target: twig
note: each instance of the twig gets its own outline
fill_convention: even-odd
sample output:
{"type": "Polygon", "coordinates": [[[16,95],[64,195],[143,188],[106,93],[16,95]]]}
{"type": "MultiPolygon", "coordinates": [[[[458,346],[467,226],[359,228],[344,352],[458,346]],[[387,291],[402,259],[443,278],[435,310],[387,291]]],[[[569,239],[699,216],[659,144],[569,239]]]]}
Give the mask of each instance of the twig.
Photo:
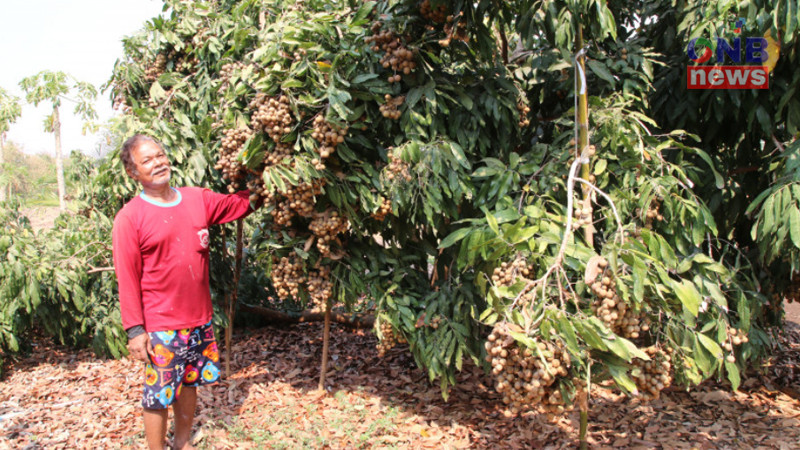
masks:
{"type": "Polygon", "coordinates": [[[93,268],[87,271],[87,274],[89,274],[107,271],[112,271],[115,269],[114,266],[107,266],[109,267],[105,267],[93,268]]]}
{"type": "Polygon", "coordinates": [[[624,237],[621,220],[618,213],[617,209],[612,199],[604,192],[600,189],[595,186],[591,183],[581,178],[577,178],[576,181],[580,182],[587,186],[595,192],[599,194],[606,199],[612,209],[613,212],[618,225],[618,238],[621,244],[624,237]]]}

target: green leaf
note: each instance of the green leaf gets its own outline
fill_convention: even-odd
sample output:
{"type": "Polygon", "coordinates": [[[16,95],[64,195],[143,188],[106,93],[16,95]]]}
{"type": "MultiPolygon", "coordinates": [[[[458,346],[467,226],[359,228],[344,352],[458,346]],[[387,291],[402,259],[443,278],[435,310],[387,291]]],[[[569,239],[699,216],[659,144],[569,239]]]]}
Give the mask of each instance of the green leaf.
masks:
{"type": "Polygon", "coordinates": [[[616,383],[620,388],[630,393],[637,391],[636,384],[632,381],[628,375],[627,367],[620,366],[615,364],[608,364],[607,362],[606,366],[609,372],[616,383]]]}
{"type": "Polygon", "coordinates": [[[473,230],[469,227],[465,227],[456,230],[443,239],[440,244],[438,248],[443,249],[447,248],[451,246],[465,237],[473,230]]]}
{"type": "Polygon", "coordinates": [[[731,363],[726,360],[724,364],[727,372],[728,378],[731,383],[733,390],[737,390],[741,383],[741,379],[739,369],[735,363],[731,363]]]}
{"type": "Polygon", "coordinates": [[[708,350],[711,355],[718,360],[722,360],[723,356],[722,348],[712,339],[706,335],[702,333],[698,333],[697,338],[704,348],[708,350]]]}
{"type": "Polygon", "coordinates": [[[483,208],[487,222],[491,230],[497,235],[499,235],[499,228],[498,223],[496,219],[493,214],[492,214],[485,208],[483,208]]]}
{"type": "Polygon", "coordinates": [[[613,76],[606,66],[606,65],[598,61],[594,60],[588,60],[586,64],[588,65],[592,72],[613,86],[615,85],[615,80],[613,76]]]}
{"type": "Polygon", "coordinates": [[[793,205],[789,210],[790,234],[791,240],[795,247],[800,248],[800,210],[798,210],[797,206],[793,205]]]}
{"type": "Polygon", "coordinates": [[[633,274],[632,274],[634,285],[634,299],[639,303],[643,302],[644,298],[644,282],[646,278],[647,274],[646,266],[643,261],[639,258],[635,258],[633,266],[633,274]]]}
{"type": "Polygon", "coordinates": [[[688,280],[683,280],[679,283],[674,280],[672,286],[678,298],[687,310],[695,317],[697,317],[699,312],[699,307],[702,301],[701,297],[694,284],[688,280]]]}

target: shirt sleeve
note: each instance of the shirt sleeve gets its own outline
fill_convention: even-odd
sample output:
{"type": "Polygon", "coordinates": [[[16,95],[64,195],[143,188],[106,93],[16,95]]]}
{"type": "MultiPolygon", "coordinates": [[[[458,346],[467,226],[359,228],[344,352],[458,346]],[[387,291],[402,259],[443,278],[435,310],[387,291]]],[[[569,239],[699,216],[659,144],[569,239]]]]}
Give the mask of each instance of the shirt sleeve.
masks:
{"type": "Polygon", "coordinates": [[[142,265],[142,259],[137,230],[133,226],[128,217],[118,215],[115,219],[112,234],[113,257],[115,271],[117,278],[123,328],[127,329],[139,325],[144,325],[143,307],[141,289],[142,265]]]}
{"type": "Polygon", "coordinates": [[[241,191],[228,195],[216,193],[208,189],[204,189],[202,194],[206,212],[207,221],[209,225],[226,223],[249,215],[253,210],[250,206],[250,202],[249,198],[250,192],[246,190],[241,191]]]}

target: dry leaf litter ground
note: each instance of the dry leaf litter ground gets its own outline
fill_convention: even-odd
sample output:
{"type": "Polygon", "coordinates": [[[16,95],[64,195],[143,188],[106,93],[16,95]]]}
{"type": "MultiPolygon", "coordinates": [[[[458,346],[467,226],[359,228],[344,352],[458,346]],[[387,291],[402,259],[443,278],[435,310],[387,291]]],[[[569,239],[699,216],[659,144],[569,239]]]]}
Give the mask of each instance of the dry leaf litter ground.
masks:
{"type": "MultiPolygon", "coordinates": [[[[321,324],[306,324],[283,328],[268,328],[237,333],[234,340],[231,377],[212,387],[201,388],[194,442],[202,448],[574,448],[577,438],[577,412],[549,423],[543,416],[530,414],[512,419],[503,418],[501,403],[484,374],[475,368],[464,369],[447,402],[414,364],[406,349],[396,348],[380,359],[375,349],[376,340],[369,332],[333,327],[331,355],[326,392],[316,391],[322,343],[321,324]]],[[[590,420],[590,444],[592,448],[800,448],[800,403],[797,399],[800,351],[800,332],[790,331],[765,374],[749,377],[738,392],[730,392],[720,383],[708,382],[688,392],[673,389],[656,402],[640,404],[607,389],[594,389],[590,420]]],[[[139,362],[97,359],[89,350],[76,351],[35,339],[32,355],[6,365],[6,378],[0,382],[0,448],[144,448],[139,402],[143,371],[139,362]]]]}

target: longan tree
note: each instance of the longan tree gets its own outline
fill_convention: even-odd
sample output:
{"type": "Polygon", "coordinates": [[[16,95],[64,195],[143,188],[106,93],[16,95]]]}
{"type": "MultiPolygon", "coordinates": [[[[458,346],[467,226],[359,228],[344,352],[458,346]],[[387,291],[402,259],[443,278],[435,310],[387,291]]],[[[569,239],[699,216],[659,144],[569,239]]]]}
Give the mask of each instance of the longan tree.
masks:
{"type": "MultiPolygon", "coordinates": [[[[691,385],[710,377],[727,377],[736,388],[742,368],[762,356],[769,342],[766,298],[759,288],[759,268],[750,252],[720,233],[703,186],[721,170],[698,134],[662,127],[648,115],[656,87],[654,71],[666,57],[650,47],[645,36],[662,26],[649,20],[653,5],[633,2],[455,1],[324,1],[280,2],[231,1],[166,2],[165,15],[149,22],[146,32],[125,40],[126,57],[115,65],[112,95],[128,131],[146,131],[163,140],[174,160],[176,182],[231,190],[249,188],[253,202],[264,201],[264,210],[251,218],[247,253],[284,304],[322,310],[374,311],[381,354],[405,342],[420,366],[447,391],[467,358],[487,368],[511,415],[533,410],[560,413],[588,395],[594,382],[609,378],[626,393],[652,399],[671,384],[691,385]]],[[[101,181],[119,203],[132,193],[119,165],[101,181]]]]}

